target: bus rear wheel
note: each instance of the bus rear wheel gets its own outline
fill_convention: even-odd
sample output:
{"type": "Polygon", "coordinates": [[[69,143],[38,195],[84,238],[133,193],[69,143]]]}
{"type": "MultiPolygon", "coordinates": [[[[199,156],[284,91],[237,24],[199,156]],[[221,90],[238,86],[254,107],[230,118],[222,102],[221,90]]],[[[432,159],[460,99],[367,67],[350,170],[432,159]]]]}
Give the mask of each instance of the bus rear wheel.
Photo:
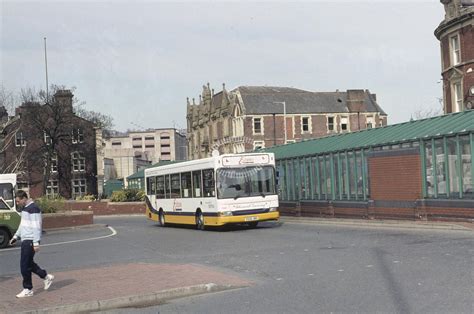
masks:
{"type": "Polygon", "coordinates": [[[204,217],[203,213],[200,211],[199,210],[196,214],[195,218],[196,224],[196,229],[201,230],[205,230],[204,217]]]}
{"type": "Polygon", "coordinates": [[[0,248],[6,248],[10,240],[10,234],[5,229],[1,228],[0,229],[0,248]]]}
{"type": "Polygon", "coordinates": [[[159,214],[159,224],[162,228],[163,227],[166,225],[164,213],[162,209],[160,209],[159,214]]]}

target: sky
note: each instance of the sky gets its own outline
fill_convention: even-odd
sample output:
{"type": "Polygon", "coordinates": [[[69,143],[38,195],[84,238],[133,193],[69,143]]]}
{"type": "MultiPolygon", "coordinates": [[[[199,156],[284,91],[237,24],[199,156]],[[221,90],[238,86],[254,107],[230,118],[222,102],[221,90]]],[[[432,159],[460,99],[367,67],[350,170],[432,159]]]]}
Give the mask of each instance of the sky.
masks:
{"type": "Polygon", "coordinates": [[[186,128],[186,97],[198,99],[203,85],[209,83],[218,93],[225,82],[227,91],[240,86],[285,86],[320,92],[353,89],[367,89],[376,94],[378,103],[388,115],[389,124],[405,122],[417,111],[441,108],[439,100],[442,96],[440,54],[439,42],[432,33],[444,17],[443,5],[437,0],[385,1],[262,1],[258,2],[242,1],[171,2],[155,1],[18,1],[0,0],[0,82],[6,90],[17,91],[24,87],[45,88],[44,36],[47,38],[47,50],[49,83],[75,88],[75,96],[85,103],[85,108],[113,116],[116,130],[177,127],[186,128]]]}

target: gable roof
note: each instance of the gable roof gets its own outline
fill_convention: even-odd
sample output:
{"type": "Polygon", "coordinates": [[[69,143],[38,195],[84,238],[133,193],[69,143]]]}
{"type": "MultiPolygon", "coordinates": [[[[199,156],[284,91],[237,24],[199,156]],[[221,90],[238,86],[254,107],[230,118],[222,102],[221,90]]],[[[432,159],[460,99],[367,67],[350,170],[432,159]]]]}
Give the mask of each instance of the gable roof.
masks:
{"type": "Polygon", "coordinates": [[[421,139],[427,139],[459,134],[466,134],[470,132],[474,132],[474,109],[462,112],[454,113],[421,120],[418,120],[376,128],[341,134],[284,145],[275,146],[258,150],[260,152],[274,152],[276,159],[281,159],[311,155],[323,154],[378,146],[389,145],[418,141],[421,139]]]}
{"type": "MultiPolygon", "coordinates": [[[[294,88],[286,87],[254,86],[240,86],[233,91],[239,91],[245,106],[247,114],[264,114],[283,113],[283,107],[281,102],[286,102],[286,110],[287,114],[330,113],[350,112],[347,105],[347,92],[312,92],[294,88]]],[[[368,112],[378,112],[383,115],[386,115],[369,92],[364,90],[365,97],[364,101],[368,112]]]]}

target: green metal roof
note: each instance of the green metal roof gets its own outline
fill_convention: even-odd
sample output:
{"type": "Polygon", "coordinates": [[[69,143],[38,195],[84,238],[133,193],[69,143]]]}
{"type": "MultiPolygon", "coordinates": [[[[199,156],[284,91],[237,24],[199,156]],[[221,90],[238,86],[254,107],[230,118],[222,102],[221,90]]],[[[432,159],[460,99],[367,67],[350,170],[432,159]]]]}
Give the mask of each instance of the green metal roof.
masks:
{"type": "Polygon", "coordinates": [[[400,143],[417,141],[421,139],[452,135],[474,131],[474,110],[466,111],[419,120],[417,120],[376,128],[341,134],[284,145],[275,146],[259,150],[259,152],[274,152],[276,159],[282,159],[301,156],[320,154],[371,147],[396,144],[400,143]]]}
{"type": "Polygon", "coordinates": [[[163,166],[172,164],[177,163],[184,162],[182,161],[160,161],[160,162],[150,165],[146,167],[127,177],[127,180],[136,179],[140,179],[144,178],[144,173],[145,169],[153,167],[163,166]]]}

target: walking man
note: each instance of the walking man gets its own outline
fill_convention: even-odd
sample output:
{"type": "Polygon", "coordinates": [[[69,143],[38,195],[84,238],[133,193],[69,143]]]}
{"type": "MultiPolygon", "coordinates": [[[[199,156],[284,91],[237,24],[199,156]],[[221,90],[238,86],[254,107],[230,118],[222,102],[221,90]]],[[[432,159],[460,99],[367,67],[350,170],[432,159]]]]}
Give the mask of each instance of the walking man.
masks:
{"type": "Polygon", "coordinates": [[[23,207],[21,214],[21,221],[18,230],[10,241],[10,245],[12,245],[19,239],[21,239],[21,259],[20,263],[21,269],[21,273],[23,277],[23,290],[15,297],[20,298],[33,296],[32,273],[34,273],[44,280],[44,289],[48,290],[55,277],[39,267],[34,261],[34,254],[39,251],[40,242],[42,230],[42,224],[41,209],[30,199],[28,197],[27,193],[22,190],[18,190],[16,194],[16,202],[19,207],[23,207]]]}

